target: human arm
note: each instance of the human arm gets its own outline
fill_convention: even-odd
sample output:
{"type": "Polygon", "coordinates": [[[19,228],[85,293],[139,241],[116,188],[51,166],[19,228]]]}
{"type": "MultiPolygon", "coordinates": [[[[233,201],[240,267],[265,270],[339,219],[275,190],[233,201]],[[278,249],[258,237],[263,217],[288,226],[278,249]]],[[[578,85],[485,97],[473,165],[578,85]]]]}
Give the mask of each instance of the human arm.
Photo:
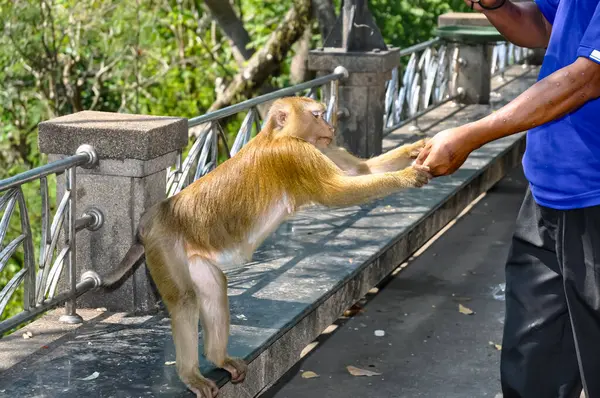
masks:
{"type": "Polygon", "coordinates": [[[437,176],[452,174],[461,166],[472,151],[491,141],[541,125],[557,119],[577,109],[589,101],[600,97],[600,64],[584,57],[579,57],[576,61],[539,81],[508,104],[490,115],[477,121],[452,129],[440,132],[427,143],[425,148],[419,155],[415,162],[429,167],[432,175],[437,176]]]}
{"type": "MultiPolygon", "coordinates": [[[[539,5],[533,2],[521,3],[513,3],[509,0],[496,9],[490,10],[483,8],[480,4],[487,8],[493,8],[499,6],[503,0],[480,0],[480,3],[474,3],[473,9],[483,13],[487,18],[506,39],[518,46],[530,48],[545,48],[548,44],[552,27],[551,22],[556,11],[554,4],[554,0],[538,0],[539,5]]],[[[464,0],[467,5],[471,6],[471,0],[464,0]]]]}

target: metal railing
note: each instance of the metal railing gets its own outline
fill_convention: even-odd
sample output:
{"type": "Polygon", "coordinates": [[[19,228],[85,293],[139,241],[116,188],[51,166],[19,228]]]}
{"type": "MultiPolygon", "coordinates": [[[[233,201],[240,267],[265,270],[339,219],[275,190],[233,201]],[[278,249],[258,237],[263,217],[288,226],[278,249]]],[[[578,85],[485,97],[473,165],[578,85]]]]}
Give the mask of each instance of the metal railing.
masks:
{"type": "Polygon", "coordinates": [[[179,192],[189,184],[216,168],[219,158],[218,144],[220,139],[225,150],[224,157],[229,158],[235,155],[252,137],[253,133],[258,133],[261,128],[262,122],[257,106],[284,97],[300,94],[317,99],[319,89],[326,85],[330,85],[327,99],[323,98],[326,90],[321,90],[321,101],[326,103],[327,109],[325,119],[335,126],[337,122],[338,104],[338,92],[339,80],[348,76],[347,69],[338,66],[333,73],[296,85],[275,91],[207,114],[189,119],[188,128],[203,126],[184,160],[180,150],[175,168],[167,171],[167,195],[172,196],[179,192]],[[230,149],[228,146],[226,136],[219,122],[220,120],[244,111],[247,113],[230,149]]]}
{"type": "Polygon", "coordinates": [[[533,50],[520,47],[508,42],[501,42],[494,45],[492,52],[491,71],[492,76],[502,76],[508,67],[519,64],[525,61],[533,54],[533,50]]]}
{"type": "Polygon", "coordinates": [[[400,51],[400,58],[409,57],[405,67],[400,66],[392,71],[392,78],[387,83],[385,102],[384,125],[384,134],[388,134],[441,105],[457,98],[459,94],[454,94],[458,68],[458,48],[437,38],[400,51]]]}
{"type": "MultiPolygon", "coordinates": [[[[444,42],[439,37],[399,51],[401,58],[409,57],[404,66],[400,66],[392,70],[392,77],[386,84],[385,108],[384,117],[384,136],[400,128],[442,105],[450,101],[456,100],[461,94],[460,88],[456,87],[459,65],[459,46],[455,43],[444,42]]],[[[532,54],[532,50],[516,46],[512,43],[500,42],[492,45],[491,72],[492,76],[502,75],[511,66],[525,61],[532,54]]]]}
{"type": "Polygon", "coordinates": [[[69,323],[79,323],[82,319],[76,313],[76,298],[95,286],[95,280],[85,279],[78,283],[76,276],[76,233],[85,228],[96,229],[102,224],[102,214],[95,209],[90,209],[80,218],[76,218],[76,167],[94,167],[97,163],[97,157],[93,148],[85,145],[77,149],[76,154],[0,181],[0,273],[4,270],[20,246],[23,252],[23,266],[0,291],[0,315],[2,315],[15,292],[23,284],[24,299],[22,312],[0,322],[0,336],[13,328],[62,303],[66,303],[65,313],[60,320],[69,323]],[[41,238],[38,259],[35,258],[34,241],[26,202],[22,187],[26,183],[39,179],[41,203],[41,238]],[[57,203],[54,216],[51,215],[48,182],[48,176],[63,174],[65,178],[65,192],[57,203]],[[17,209],[20,221],[19,235],[8,243],[3,242],[9,229],[11,219],[17,209]],[[57,287],[66,267],[67,285],[66,291],[57,294],[57,287]]]}

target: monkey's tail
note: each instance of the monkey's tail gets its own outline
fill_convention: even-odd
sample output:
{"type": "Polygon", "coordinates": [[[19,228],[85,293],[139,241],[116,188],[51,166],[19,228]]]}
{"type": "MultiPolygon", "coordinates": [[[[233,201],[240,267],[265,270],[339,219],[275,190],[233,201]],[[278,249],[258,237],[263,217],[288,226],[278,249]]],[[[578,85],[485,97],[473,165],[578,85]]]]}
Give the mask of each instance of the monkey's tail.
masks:
{"type": "Polygon", "coordinates": [[[139,263],[145,253],[143,245],[142,245],[137,238],[134,244],[130,248],[123,259],[118,266],[107,275],[101,278],[101,286],[105,288],[110,287],[120,281],[125,275],[134,270],[139,263]]]}

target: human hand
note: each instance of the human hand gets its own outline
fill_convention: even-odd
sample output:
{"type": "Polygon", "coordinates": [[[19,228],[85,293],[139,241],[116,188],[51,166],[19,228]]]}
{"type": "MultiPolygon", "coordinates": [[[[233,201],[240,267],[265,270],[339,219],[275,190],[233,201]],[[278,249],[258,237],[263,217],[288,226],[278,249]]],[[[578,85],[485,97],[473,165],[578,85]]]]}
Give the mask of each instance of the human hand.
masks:
{"type": "Polygon", "coordinates": [[[427,166],[432,176],[437,177],[451,174],[455,172],[465,161],[474,148],[472,147],[472,143],[467,139],[466,132],[463,128],[448,129],[438,133],[427,142],[414,163],[417,165],[427,166]]]}

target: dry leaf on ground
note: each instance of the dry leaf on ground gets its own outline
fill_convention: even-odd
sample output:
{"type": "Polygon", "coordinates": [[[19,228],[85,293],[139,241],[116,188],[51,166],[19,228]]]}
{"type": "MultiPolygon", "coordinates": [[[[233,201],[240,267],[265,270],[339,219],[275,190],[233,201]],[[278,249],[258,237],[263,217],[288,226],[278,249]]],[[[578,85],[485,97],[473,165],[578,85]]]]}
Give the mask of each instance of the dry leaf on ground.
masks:
{"type": "Polygon", "coordinates": [[[176,363],[176,361],[167,361],[166,360],[165,365],[169,366],[171,365],[175,365],[176,363]]]}
{"type": "Polygon", "coordinates": [[[502,348],[501,344],[497,344],[491,341],[488,343],[496,349],[496,350],[500,351],[502,348]]]}
{"type": "Polygon", "coordinates": [[[380,373],[358,368],[353,366],[347,366],[347,369],[349,373],[353,376],[366,376],[368,377],[373,376],[378,376],[382,374],[380,373]]]}
{"type": "Polygon", "coordinates": [[[346,317],[351,317],[364,312],[365,310],[361,305],[357,303],[348,309],[344,311],[343,316],[346,317]]]}
{"type": "Polygon", "coordinates": [[[302,373],[302,378],[307,379],[316,378],[320,376],[314,372],[310,371],[306,371],[302,373]]]}
{"type": "Polygon", "coordinates": [[[474,314],[474,311],[473,311],[467,307],[466,307],[461,304],[459,304],[459,312],[466,315],[470,315],[474,314]]]}

